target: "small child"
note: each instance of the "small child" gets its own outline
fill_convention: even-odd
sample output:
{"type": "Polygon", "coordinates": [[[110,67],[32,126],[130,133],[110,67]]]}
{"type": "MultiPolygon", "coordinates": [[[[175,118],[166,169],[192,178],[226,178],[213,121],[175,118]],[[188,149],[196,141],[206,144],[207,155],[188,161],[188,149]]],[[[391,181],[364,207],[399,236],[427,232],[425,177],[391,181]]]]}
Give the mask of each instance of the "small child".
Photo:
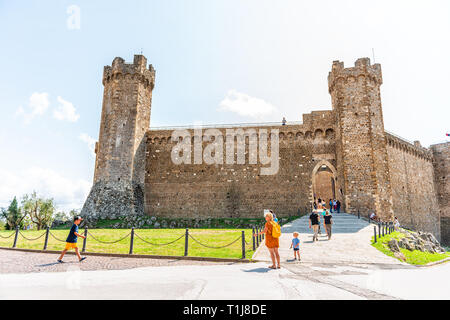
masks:
{"type": "Polygon", "coordinates": [[[298,232],[294,232],[293,235],[294,239],[293,237],[291,244],[290,249],[293,248],[294,252],[294,260],[296,260],[298,255],[298,259],[300,262],[300,250],[299,252],[300,239],[298,238],[299,234],[298,232]]]}
{"type": "Polygon", "coordinates": [[[60,256],[57,261],[60,263],[63,263],[62,259],[67,251],[71,249],[75,249],[76,255],[78,256],[79,262],[80,262],[86,259],[86,257],[81,257],[79,250],[77,246],[77,238],[80,237],[84,239],[86,237],[84,236],[79,234],[78,231],[78,226],[81,222],[83,219],[79,216],[75,216],[74,219],[74,223],[71,228],[68,236],[66,240],[66,245],[60,256]]]}

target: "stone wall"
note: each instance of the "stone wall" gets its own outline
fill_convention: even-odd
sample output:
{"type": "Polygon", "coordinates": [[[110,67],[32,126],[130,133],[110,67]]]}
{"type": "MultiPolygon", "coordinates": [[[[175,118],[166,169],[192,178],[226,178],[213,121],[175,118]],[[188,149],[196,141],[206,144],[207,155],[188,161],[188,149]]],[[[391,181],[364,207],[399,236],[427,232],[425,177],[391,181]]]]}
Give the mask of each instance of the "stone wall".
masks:
{"type": "Polygon", "coordinates": [[[434,177],[433,158],[431,153],[428,149],[420,147],[418,144],[414,145],[391,134],[387,133],[386,137],[388,144],[389,168],[390,178],[393,195],[393,210],[402,225],[415,230],[419,230],[433,233],[439,240],[439,210],[434,182],[434,177]]]}
{"type": "Polygon", "coordinates": [[[450,142],[433,145],[429,148],[432,150],[434,157],[435,181],[440,211],[440,219],[441,241],[445,246],[450,246],[450,142]]]}
{"type": "MultiPolygon", "coordinates": [[[[328,161],[332,166],[336,166],[335,155],[334,132],[331,110],[305,115],[303,125],[268,126],[237,128],[232,129],[254,130],[259,133],[260,129],[279,130],[279,172],[274,175],[261,175],[261,168],[267,166],[260,163],[259,158],[257,164],[249,164],[249,139],[245,141],[246,149],[245,164],[193,164],[195,156],[191,158],[192,164],[174,164],[171,158],[171,150],[176,144],[171,137],[172,131],[149,131],[147,141],[149,153],[147,157],[145,197],[145,210],[148,215],[182,217],[261,217],[264,209],[271,209],[281,216],[296,214],[299,209],[303,212],[310,209],[312,198],[312,171],[322,161],[328,161]]],[[[188,130],[191,142],[195,141],[193,128],[188,130]]],[[[226,138],[226,128],[217,128],[222,134],[226,138]]],[[[204,149],[210,142],[203,142],[204,149]]],[[[237,142],[233,152],[237,153],[237,142]]],[[[224,155],[227,149],[223,146],[224,155]]]]}

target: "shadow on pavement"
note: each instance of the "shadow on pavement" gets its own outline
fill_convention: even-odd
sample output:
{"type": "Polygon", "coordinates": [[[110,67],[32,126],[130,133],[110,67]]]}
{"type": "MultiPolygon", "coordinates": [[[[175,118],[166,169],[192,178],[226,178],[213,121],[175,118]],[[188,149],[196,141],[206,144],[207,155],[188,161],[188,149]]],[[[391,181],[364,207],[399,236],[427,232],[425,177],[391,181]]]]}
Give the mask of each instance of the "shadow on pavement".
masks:
{"type": "Polygon", "coordinates": [[[255,268],[257,269],[243,270],[241,271],[246,272],[250,272],[265,273],[269,272],[269,271],[273,269],[267,268],[255,268]]]}

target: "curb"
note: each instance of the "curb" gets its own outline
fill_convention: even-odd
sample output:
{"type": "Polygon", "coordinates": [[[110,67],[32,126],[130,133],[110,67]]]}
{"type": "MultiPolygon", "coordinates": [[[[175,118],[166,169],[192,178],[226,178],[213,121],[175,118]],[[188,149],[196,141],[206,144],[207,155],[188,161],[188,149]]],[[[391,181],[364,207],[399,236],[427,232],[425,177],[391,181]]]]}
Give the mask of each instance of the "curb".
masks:
{"type": "MultiPolygon", "coordinates": [[[[187,260],[197,261],[218,262],[243,263],[249,263],[258,262],[257,260],[249,259],[220,258],[209,257],[179,256],[148,255],[132,254],[105,253],[86,252],[81,253],[80,254],[88,256],[116,257],[127,258],[133,258],[156,259],[164,259],[187,260]]],[[[5,250],[26,252],[41,253],[56,254],[60,254],[62,251],[48,250],[27,249],[21,248],[16,248],[0,247],[1,250],[5,250]]],[[[68,252],[65,254],[75,255],[75,252],[68,252]]]]}
{"type": "Polygon", "coordinates": [[[421,265],[417,265],[415,266],[421,268],[426,267],[430,267],[441,264],[445,263],[450,261],[450,257],[448,258],[446,258],[438,261],[427,263],[429,264],[421,265]]]}

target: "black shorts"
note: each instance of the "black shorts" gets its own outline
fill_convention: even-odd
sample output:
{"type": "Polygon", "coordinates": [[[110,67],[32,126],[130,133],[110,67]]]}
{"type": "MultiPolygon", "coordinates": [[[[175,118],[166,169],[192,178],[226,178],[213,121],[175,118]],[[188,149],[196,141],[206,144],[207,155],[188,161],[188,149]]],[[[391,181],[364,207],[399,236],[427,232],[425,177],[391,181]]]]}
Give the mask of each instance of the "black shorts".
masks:
{"type": "Polygon", "coordinates": [[[294,248],[294,251],[299,251],[299,248],[294,248]]]}

